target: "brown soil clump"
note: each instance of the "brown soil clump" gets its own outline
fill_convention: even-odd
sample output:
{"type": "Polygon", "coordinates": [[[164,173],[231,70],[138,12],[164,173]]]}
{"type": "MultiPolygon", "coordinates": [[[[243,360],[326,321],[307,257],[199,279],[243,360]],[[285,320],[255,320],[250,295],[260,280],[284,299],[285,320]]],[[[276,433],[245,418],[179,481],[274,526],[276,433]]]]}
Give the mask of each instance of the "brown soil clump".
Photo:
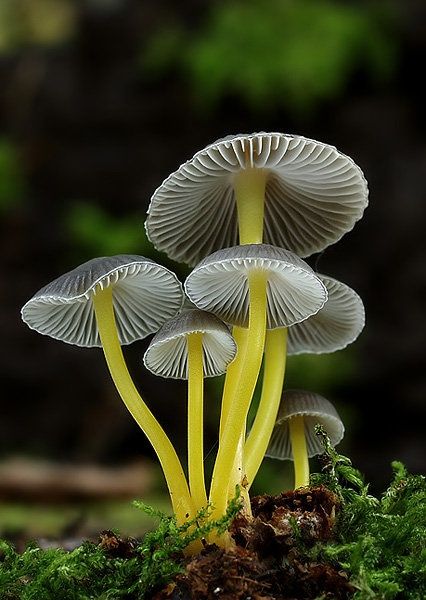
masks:
{"type": "Polygon", "coordinates": [[[240,513],[232,524],[230,532],[236,543],[235,547],[225,550],[213,545],[208,546],[198,555],[191,558],[187,564],[185,572],[175,578],[174,582],[155,596],[153,600],[211,600],[219,598],[225,600],[308,600],[320,597],[325,599],[344,600],[350,597],[354,591],[345,573],[335,569],[332,565],[304,560],[298,548],[302,541],[305,547],[332,539],[335,516],[339,508],[339,499],[323,486],[282,493],[278,496],[259,496],[252,499],[252,518],[240,513]]]}

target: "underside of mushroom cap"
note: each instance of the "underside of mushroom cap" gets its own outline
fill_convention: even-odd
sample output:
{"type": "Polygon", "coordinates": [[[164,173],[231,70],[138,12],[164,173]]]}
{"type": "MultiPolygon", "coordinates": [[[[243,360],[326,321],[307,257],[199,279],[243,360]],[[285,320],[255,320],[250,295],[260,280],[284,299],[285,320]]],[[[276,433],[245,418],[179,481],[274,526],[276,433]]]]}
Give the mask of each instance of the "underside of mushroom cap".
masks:
{"type": "Polygon", "coordinates": [[[353,342],[360,334],[365,324],[365,312],[362,300],[355,291],[345,284],[328,276],[317,273],[317,275],[324,284],[328,292],[328,299],[322,309],[308,319],[289,328],[288,333],[287,351],[289,355],[308,353],[320,354],[333,352],[344,348],[353,342]]]}
{"type": "Polygon", "coordinates": [[[186,294],[199,308],[214,313],[224,321],[244,327],[248,327],[249,301],[248,276],[249,271],[254,269],[268,271],[267,298],[267,329],[285,327],[303,320],[315,313],[323,306],[327,299],[326,288],[304,261],[291,252],[265,244],[251,244],[220,250],[207,257],[194,269],[185,282],[186,294]]]}
{"type": "Polygon", "coordinates": [[[368,203],[367,183],[360,168],[352,160],[332,146],[296,135],[260,132],[226,137],[215,142],[197,153],[164,181],[152,195],[146,222],[147,235],[157,249],[166,252],[172,259],[193,265],[217,249],[238,245],[238,226],[233,181],[235,175],[247,168],[265,169],[267,176],[265,193],[264,242],[286,248],[304,257],[320,251],[339,240],[361,217],[368,203]]]}
{"type": "Polygon", "coordinates": [[[165,323],[152,340],[144,356],[144,365],[154,374],[169,378],[182,379],[188,379],[188,357],[187,336],[194,333],[202,333],[203,359],[204,377],[211,377],[223,374],[229,364],[235,357],[237,349],[236,344],[227,326],[214,315],[210,313],[196,309],[189,309],[165,323]]]}
{"type": "Polygon", "coordinates": [[[324,449],[319,438],[315,433],[315,425],[322,425],[330,439],[331,444],[335,446],[342,440],[344,433],[344,426],[334,406],[329,401],[318,394],[311,392],[299,390],[286,390],[283,395],[275,426],[265,455],[271,458],[283,460],[292,459],[292,453],[289,426],[289,420],[297,416],[303,416],[307,449],[309,457],[324,453],[324,449]]]}
{"type": "Polygon", "coordinates": [[[22,317],[29,327],[51,337],[82,347],[101,347],[92,300],[94,293],[109,286],[113,286],[113,303],[118,333],[121,344],[129,344],[158,330],[165,321],[175,316],[182,306],[184,297],[182,287],[174,273],[145,257],[133,255],[118,255],[118,256],[95,258],[66,273],[42,288],[24,306],[21,311],[22,317]]]}

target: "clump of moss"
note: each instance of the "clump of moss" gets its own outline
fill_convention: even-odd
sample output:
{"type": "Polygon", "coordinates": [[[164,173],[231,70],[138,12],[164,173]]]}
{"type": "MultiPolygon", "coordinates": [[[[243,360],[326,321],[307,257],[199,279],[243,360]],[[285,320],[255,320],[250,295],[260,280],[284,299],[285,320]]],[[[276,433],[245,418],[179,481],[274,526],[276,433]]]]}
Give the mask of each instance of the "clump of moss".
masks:
{"type": "Polygon", "coordinates": [[[347,572],[355,589],[354,600],[387,599],[425,600],[426,594],[426,477],[417,475],[409,475],[403,465],[396,461],[392,463],[394,474],[393,480],[380,499],[370,495],[362,476],[351,464],[349,459],[337,453],[330,445],[324,432],[319,428],[317,433],[322,436],[325,446],[323,473],[312,477],[312,483],[325,485],[341,498],[342,504],[337,518],[335,539],[328,544],[316,546],[310,553],[311,558],[331,561],[347,572]]]}
{"type": "MultiPolygon", "coordinates": [[[[337,453],[330,445],[325,433],[319,428],[318,434],[323,437],[325,448],[322,473],[311,476],[312,489],[325,486],[338,501],[335,523],[330,535],[314,544],[303,535],[297,535],[299,524],[292,522],[293,534],[289,533],[294,548],[287,550],[296,557],[299,568],[294,577],[306,577],[306,567],[330,568],[347,580],[343,595],[358,600],[423,600],[426,596],[426,477],[408,474],[401,463],[393,462],[394,477],[389,487],[379,499],[371,495],[360,473],[352,465],[349,459],[337,453]]],[[[179,527],[175,520],[141,503],[136,505],[159,521],[158,528],[140,540],[123,540],[109,531],[101,535],[101,544],[86,543],[71,552],[60,550],[42,550],[32,544],[20,555],[7,542],[0,542],[0,599],[5,600],[69,600],[108,599],[148,600],[159,590],[185,571],[184,549],[188,544],[206,538],[212,531],[223,532],[228,529],[240,510],[239,495],[230,504],[226,516],[210,523],[204,510],[190,523],[179,527]]],[[[234,562],[248,550],[241,548],[236,552],[224,555],[222,561],[232,558],[234,562]]],[[[297,598],[298,581],[292,587],[297,598]]],[[[208,558],[210,549],[203,555],[208,558]]]]}
{"type": "Polygon", "coordinates": [[[239,494],[229,505],[226,515],[215,521],[207,521],[205,510],[199,512],[196,519],[179,526],[174,517],[170,517],[140,502],[135,502],[136,506],[153,517],[160,518],[157,529],[145,535],[142,541],[123,540],[106,532],[102,534],[100,544],[86,542],[72,552],[56,549],[43,550],[31,543],[22,554],[17,554],[10,544],[0,540],[0,599],[5,600],[87,600],[91,599],[102,600],[141,600],[150,597],[154,590],[162,587],[184,568],[183,550],[190,544],[204,539],[213,532],[220,533],[225,532],[241,508],[239,494]]]}

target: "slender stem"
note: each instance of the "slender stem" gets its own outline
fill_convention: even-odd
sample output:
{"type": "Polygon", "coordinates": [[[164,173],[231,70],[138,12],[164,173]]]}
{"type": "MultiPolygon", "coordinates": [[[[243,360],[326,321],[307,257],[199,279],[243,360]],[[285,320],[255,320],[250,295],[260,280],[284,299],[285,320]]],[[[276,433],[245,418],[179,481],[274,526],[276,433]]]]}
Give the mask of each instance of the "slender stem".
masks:
{"type": "Polygon", "coordinates": [[[263,237],[264,202],[267,171],[260,169],[248,168],[239,172],[234,179],[234,189],[238,215],[240,244],[245,244],[262,243],[263,237]]]}
{"type": "Polygon", "coordinates": [[[214,508],[213,513],[216,517],[223,515],[226,509],[227,495],[223,493],[224,486],[228,487],[233,469],[240,436],[243,434],[250,404],[262,362],[266,327],[267,287],[267,273],[259,269],[251,271],[248,276],[249,294],[249,326],[247,336],[247,350],[243,359],[243,365],[233,401],[231,405],[220,442],[212,477],[210,498],[214,508]]]}
{"type": "Polygon", "coordinates": [[[304,423],[304,419],[302,415],[289,418],[290,437],[292,449],[295,475],[295,489],[309,485],[309,463],[306,443],[304,423]]]}
{"type": "Polygon", "coordinates": [[[195,514],[193,505],[181,464],[169,439],[160,425],[140,396],[132,380],[125,363],[117,332],[112,297],[112,287],[108,287],[92,296],[99,333],[105,356],[112,378],[119,393],[127,408],[152,445],[160,461],[168,487],[173,507],[178,523],[183,524],[188,517],[193,518],[195,514]]]}
{"type": "Polygon", "coordinates": [[[199,332],[187,335],[188,359],[188,462],[189,482],[190,492],[197,511],[203,507],[207,506],[207,499],[204,474],[203,429],[203,334],[199,332]]]}
{"type": "Polygon", "coordinates": [[[243,363],[243,359],[246,351],[247,335],[248,329],[235,326],[233,328],[233,336],[237,346],[237,354],[235,359],[228,367],[226,373],[223,391],[220,423],[219,438],[221,438],[223,433],[223,429],[227,419],[230,407],[232,403],[237,387],[243,363]]]}
{"type": "Polygon", "coordinates": [[[286,364],[287,334],[287,329],[281,327],[280,329],[268,330],[266,334],[263,380],[260,402],[253,425],[246,442],[244,459],[246,475],[250,487],[259,469],[269,443],[276,419],[281,400],[286,364]]]}

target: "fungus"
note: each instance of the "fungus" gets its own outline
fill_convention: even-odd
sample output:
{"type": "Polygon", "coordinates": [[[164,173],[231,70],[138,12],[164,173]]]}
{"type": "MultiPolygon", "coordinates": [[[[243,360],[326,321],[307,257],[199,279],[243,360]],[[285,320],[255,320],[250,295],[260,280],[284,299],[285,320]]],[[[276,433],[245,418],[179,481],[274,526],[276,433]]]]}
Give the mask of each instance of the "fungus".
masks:
{"type": "Polygon", "coordinates": [[[344,348],[355,340],[361,332],[365,323],[365,313],[362,301],[358,294],[348,286],[330,277],[316,273],[317,277],[322,281],[328,291],[328,300],[318,312],[305,320],[289,327],[287,345],[285,340],[278,338],[284,334],[283,329],[267,332],[271,339],[266,341],[263,385],[257,413],[245,445],[244,456],[247,480],[251,484],[259,469],[273,430],[279,404],[283,379],[283,362],[285,363],[286,351],[289,355],[305,353],[324,353],[333,352],[344,348]]]}
{"type": "Polygon", "coordinates": [[[147,258],[131,255],[120,255],[93,259],[61,276],[38,291],[22,308],[22,317],[29,327],[45,335],[82,347],[102,347],[112,378],[121,397],[130,412],[151,443],[160,461],[169,490],[174,510],[179,521],[183,522],[187,515],[193,515],[193,506],[181,464],[169,439],[138,393],[125,364],[121,346],[143,338],[157,330],[165,321],[173,317],[181,308],[184,296],[180,282],[171,271],[147,258]]]}
{"type": "Polygon", "coordinates": [[[309,485],[309,463],[308,458],[323,453],[323,447],[315,432],[315,424],[321,424],[327,433],[333,446],[337,445],[342,440],[344,433],[344,426],[335,408],[329,401],[318,394],[299,390],[288,390],[283,395],[276,423],[265,456],[281,460],[294,460],[295,488],[302,487],[309,485]]]}
{"type": "Polygon", "coordinates": [[[226,370],[228,364],[234,359],[236,352],[236,344],[227,326],[213,314],[195,309],[189,309],[164,324],[152,340],[144,356],[144,364],[152,372],[161,376],[188,380],[188,466],[190,493],[197,511],[207,505],[207,499],[204,475],[203,438],[203,376],[211,377],[223,374],[226,370]]]}
{"type": "Polygon", "coordinates": [[[226,411],[223,430],[212,478],[210,497],[216,511],[223,514],[226,502],[223,492],[223,482],[231,479],[240,439],[244,439],[247,415],[262,361],[266,328],[287,327],[308,317],[318,311],[325,303],[327,296],[325,287],[306,263],[291,252],[265,244],[251,244],[221,250],[206,258],[194,269],[185,282],[185,288],[188,298],[201,309],[211,311],[223,320],[242,327],[248,327],[242,359],[242,366],[237,375],[238,379],[229,385],[233,396],[225,401],[226,411]]]}
{"type": "Polygon", "coordinates": [[[360,334],[365,324],[365,312],[362,300],[356,292],[345,284],[328,276],[316,273],[328,291],[328,300],[321,310],[301,323],[296,324],[288,329],[288,354],[314,353],[318,354],[333,352],[344,348],[353,342],[360,334]]]}
{"type": "Polygon", "coordinates": [[[173,259],[193,265],[216,250],[240,244],[264,242],[288,249],[303,257],[319,252],[342,237],[361,218],[368,201],[367,183],[359,167],[348,157],[332,146],[296,135],[262,132],[224,137],[198,152],[162,183],[152,196],[146,223],[147,235],[157,249],[164,251],[173,259]]]}

